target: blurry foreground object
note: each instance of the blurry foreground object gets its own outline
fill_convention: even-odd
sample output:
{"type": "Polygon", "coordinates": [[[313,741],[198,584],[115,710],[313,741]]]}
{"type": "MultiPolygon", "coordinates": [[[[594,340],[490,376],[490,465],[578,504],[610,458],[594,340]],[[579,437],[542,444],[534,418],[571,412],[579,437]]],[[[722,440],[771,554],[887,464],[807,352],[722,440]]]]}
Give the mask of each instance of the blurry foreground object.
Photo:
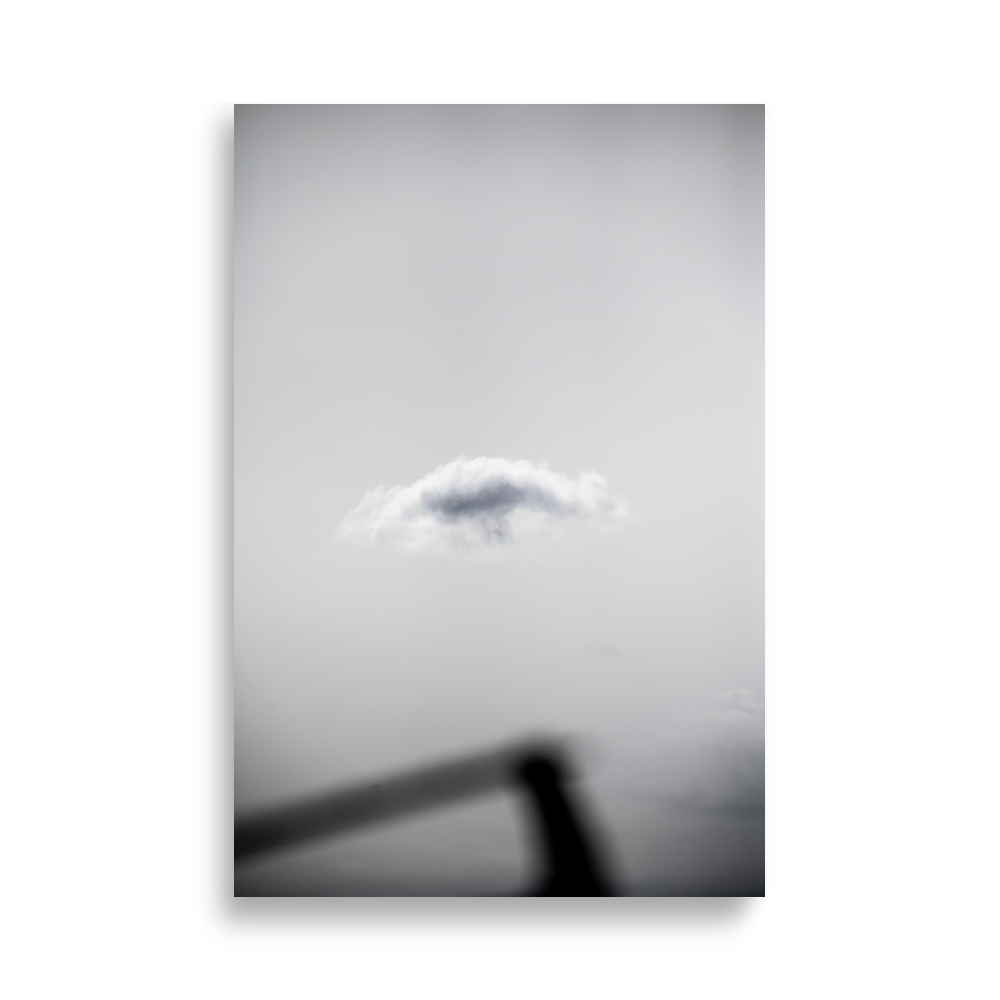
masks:
{"type": "Polygon", "coordinates": [[[533,818],[533,833],[543,872],[534,895],[563,896],[612,896],[601,854],[568,785],[573,776],[565,749],[553,743],[530,743],[437,765],[375,783],[369,783],[236,820],[234,835],[234,853],[236,863],[261,854],[353,830],[357,828],[495,791],[519,790],[533,818]]]}

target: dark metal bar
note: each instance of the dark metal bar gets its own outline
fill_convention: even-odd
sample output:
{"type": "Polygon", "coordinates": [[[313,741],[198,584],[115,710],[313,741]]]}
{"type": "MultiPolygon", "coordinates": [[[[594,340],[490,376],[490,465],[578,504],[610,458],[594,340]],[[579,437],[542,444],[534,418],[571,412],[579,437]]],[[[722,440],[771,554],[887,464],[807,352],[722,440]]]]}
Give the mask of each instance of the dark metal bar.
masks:
{"type": "Polygon", "coordinates": [[[354,787],[236,820],[234,834],[234,855],[237,863],[258,855],[460,800],[514,787],[521,788],[533,816],[545,873],[536,895],[609,895],[608,884],[592,836],[588,835],[579,810],[565,784],[570,777],[564,753],[555,744],[538,742],[525,744],[422,769],[383,781],[360,784],[354,787]]]}
{"type": "Polygon", "coordinates": [[[567,774],[565,762],[557,754],[537,752],[526,756],[518,768],[517,776],[533,807],[536,831],[545,872],[534,895],[547,896],[599,896],[612,895],[592,832],[583,821],[580,806],[566,786],[567,774]]]}
{"type": "Polygon", "coordinates": [[[510,785],[518,765],[528,753],[549,752],[544,746],[526,745],[475,756],[418,770],[386,780],[364,784],[235,820],[234,854],[237,861],[256,854],[339,833],[466,798],[489,793],[510,785]]]}

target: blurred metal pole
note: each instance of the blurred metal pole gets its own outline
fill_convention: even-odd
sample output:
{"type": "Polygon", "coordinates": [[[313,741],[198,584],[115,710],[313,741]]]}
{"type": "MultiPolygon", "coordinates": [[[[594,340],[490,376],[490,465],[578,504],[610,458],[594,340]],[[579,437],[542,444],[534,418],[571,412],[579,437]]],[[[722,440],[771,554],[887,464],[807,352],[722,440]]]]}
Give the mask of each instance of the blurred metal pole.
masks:
{"type": "Polygon", "coordinates": [[[526,756],[517,770],[517,775],[534,809],[536,827],[546,872],[535,894],[542,896],[599,896],[612,895],[594,840],[580,814],[580,808],[566,786],[567,775],[564,761],[556,754],[535,752],[526,756]]]}

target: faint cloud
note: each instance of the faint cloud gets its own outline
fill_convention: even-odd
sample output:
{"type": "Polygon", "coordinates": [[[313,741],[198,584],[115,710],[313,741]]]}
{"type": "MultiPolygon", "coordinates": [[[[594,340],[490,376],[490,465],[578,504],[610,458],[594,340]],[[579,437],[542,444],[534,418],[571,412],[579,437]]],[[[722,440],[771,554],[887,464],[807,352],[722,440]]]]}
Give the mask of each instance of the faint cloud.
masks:
{"type": "Polygon", "coordinates": [[[764,705],[753,692],[747,689],[736,689],[724,692],[723,699],[726,707],[705,713],[705,722],[710,727],[714,726],[719,731],[730,734],[741,732],[749,739],[759,738],[762,742],[764,735],[764,705]]]}
{"type": "Polygon", "coordinates": [[[605,478],[595,471],[585,472],[574,478],[552,471],[543,463],[483,456],[471,459],[461,457],[434,470],[411,485],[380,486],[366,494],[357,507],[348,513],[336,531],[335,539],[369,544],[388,543],[412,552],[447,550],[470,553],[487,552],[496,553],[522,549],[585,525],[611,531],[632,519],[625,499],[611,494],[605,478]]]}
{"type": "Polygon", "coordinates": [[[755,820],[763,818],[765,803],[765,728],[764,705],[752,691],[739,689],[723,693],[721,700],[724,706],[704,713],[695,729],[687,736],[669,740],[657,755],[656,763],[646,768],[630,783],[633,793],[641,797],[659,799],[678,812],[709,815],[728,820],[755,820]]]}

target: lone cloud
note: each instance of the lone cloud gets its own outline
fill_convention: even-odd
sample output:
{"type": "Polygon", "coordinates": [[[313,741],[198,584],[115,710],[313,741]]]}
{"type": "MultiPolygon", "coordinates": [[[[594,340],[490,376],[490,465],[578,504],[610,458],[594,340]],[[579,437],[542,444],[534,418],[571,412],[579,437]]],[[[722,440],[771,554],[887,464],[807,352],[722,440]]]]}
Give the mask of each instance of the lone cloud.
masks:
{"type": "Polygon", "coordinates": [[[501,552],[529,546],[580,525],[591,525],[607,530],[622,526],[631,516],[624,498],[611,496],[605,478],[593,470],[572,478],[549,470],[545,464],[511,459],[480,457],[472,459],[461,457],[433,471],[409,486],[380,486],[366,494],[358,506],[346,516],[335,534],[336,539],[367,543],[391,543],[413,552],[437,550],[472,552],[501,552]]]}

